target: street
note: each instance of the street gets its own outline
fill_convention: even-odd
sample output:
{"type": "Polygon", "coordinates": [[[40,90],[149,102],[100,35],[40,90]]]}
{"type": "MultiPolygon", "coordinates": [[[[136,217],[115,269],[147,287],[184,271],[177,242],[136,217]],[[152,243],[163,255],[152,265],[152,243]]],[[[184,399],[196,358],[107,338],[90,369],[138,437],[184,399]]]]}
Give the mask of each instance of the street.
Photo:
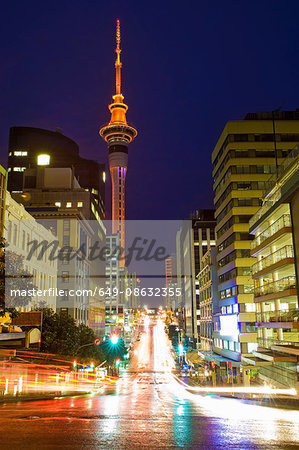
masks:
{"type": "Polygon", "coordinates": [[[275,448],[299,448],[299,411],[285,410],[259,406],[234,399],[218,398],[214,396],[204,396],[188,393],[176,380],[170,372],[174,364],[162,322],[152,325],[148,323],[134,349],[131,367],[123,372],[117,384],[105,386],[97,395],[50,400],[0,404],[0,419],[1,449],[50,449],[54,448],[75,449],[118,448],[122,449],[145,448],[228,448],[256,449],[275,448]]]}

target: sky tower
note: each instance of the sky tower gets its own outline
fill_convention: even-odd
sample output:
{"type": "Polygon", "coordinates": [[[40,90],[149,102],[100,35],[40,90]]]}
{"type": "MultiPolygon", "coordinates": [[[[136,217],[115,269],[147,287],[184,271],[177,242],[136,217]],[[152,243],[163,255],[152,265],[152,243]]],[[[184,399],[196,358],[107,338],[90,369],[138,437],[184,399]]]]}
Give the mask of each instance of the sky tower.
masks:
{"type": "Polygon", "coordinates": [[[124,223],[125,215],[125,181],[127,169],[128,157],[128,144],[137,136],[137,131],[132,127],[127,124],[126,118],[126,114],[128,107],[123,101],[124,97],[121,93],[121,70],[122,64],[120,60],[120,55],[121,51],[120,46],[120,21],[117,19],[116,28],[116,60],[115,64],[116,74],[116,94],[112,97],[114,102],[108,106],[111,113],[111,119],[108,125],[100,129],[99,133],[102,138],[107,142],[109,151],[109,165],[112,183],[112,234],[120,233],[121,248],[124,248],[125,242],[125,227],[124,223]]]}

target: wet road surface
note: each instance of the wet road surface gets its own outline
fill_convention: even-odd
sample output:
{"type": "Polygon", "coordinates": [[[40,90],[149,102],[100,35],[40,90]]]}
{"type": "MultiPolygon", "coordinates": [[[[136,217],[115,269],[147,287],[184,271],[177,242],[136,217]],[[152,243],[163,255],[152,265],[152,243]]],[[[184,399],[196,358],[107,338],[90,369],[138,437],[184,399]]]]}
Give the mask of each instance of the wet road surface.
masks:
{"type": "Polygon", "coordinates": [[[147,448],[151,449],[170,448],[238,449],[299,448],[299,411],[283,410],[242,403],[238,400],[196,395],[188,393],[172,376],[170,371],[173,362],[161,323],[153,328],[149,327],[137,344],[130,371],[126,372],[116,385],[105,387],[98,395],[53,400],[4,404],[0,405],[0,425],[1,449],[99,449],[124,449],[147,448]]]}

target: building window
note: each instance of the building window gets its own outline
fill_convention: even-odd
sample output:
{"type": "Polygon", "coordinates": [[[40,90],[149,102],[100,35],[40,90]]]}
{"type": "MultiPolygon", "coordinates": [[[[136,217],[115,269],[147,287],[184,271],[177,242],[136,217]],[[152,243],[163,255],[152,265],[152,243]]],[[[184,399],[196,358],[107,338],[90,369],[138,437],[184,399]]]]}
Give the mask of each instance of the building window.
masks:
{"type": "Polygon", "coordinates": [[[60,207],[61,207],[61,202],[55,202],[55,206],[60,207]]]}
{"type": "Polygon", "coordinates": [[[50,164],[50,155],[46,154],[41,154],[39,155],[38,155],[37,159],[37,163],[39,166],[48,165],[50,164]]]}
{"type": "Polygon", "coordinates": [[[83,202],[82,201],[78,201],[77,203],[77,207],[83,207],[83,202]]]}
{"type": "Polygon", "coordinates": [[[69,272],[67,271],[63,271],[62,274],[62,282],[67,283],[69,282],[69,272]]]}
{"type": "Polygon", "coordinates": [[[254,288],[253,284],[244,284],[244,294],[252,294],[254,292],[254,288]]]}
{"type": "Polygon", "coordinates": [[[72,202],[67,202],[66,205],[67,208],[71,208],[72,206],[72,202]]]}
{"type": "Polygon", "coordinates": [[[14,166],[13,171],[17,172],[21,172],[25,171],[26,167],[15,167],[14,166]]]}
{"type": "Polygon", "coordinates": [[[63,246],[69,246],[70,244],[70,220],[63,220],[63,246]]]}
{"type": "Polygon", "coordinates": [[[240,351],[240,343],[239,342],[235,342],[234,344],[235,348],[235,352],[236,352],[240,353],[241,349],[240,351]]]}
{"type": "Polygon", "coordinates": [[[27,156],[28,154],[28,152],[26,151],[14,151],[14,156],[27,156]]]}

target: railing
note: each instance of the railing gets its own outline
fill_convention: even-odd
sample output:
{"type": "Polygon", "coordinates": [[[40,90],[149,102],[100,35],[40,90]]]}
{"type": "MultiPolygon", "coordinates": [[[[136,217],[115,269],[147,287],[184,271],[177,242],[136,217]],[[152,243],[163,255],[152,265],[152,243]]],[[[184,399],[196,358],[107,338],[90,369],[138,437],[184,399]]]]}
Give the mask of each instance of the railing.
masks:
{"type": "Polygon", "coordinates": [[[258,246],[268,238],[272,236],[281,229],[285,227],[291,227],[291,217],[289,214],[285,214],[282,216],[273,223],[265,230],[256,236],[254,240],[251,243],[251,248],[252,250],[258,246]]]}
{"type": "Polygon", "coordinates": [[[293,309],[291,310],[279,310],[271,311],[256,313],[256,321],[259,322],[265,323],[270,322],[298,322],[299,320],[299,309],[293,309]]]}
{"type": "Polygon", "coordinates": [[[287,245],[285,246],[280,249],[257,262],[251,267],[252,274],[254,274],[274,264],[287,258],[294,258],[294,253],[293,246],[291,245],[287,245]]]}
{"type": "Polygon", "coordinates": [[[258,336],[257,341],[259,346],[265,348],[270,348],[275,345],[290,346],[292,346],[299,347],[299,342],[297,341],[287,341],[270,338],[259,338],[258,336]]]}
{"type": "Polygon", "coordinates": [[[259,286],[255,288],[254,293],[255,297],[257,297],[261,296],[278,292],[281,292],[288,289],[296,289],[296,277],[294,276],[288,276],[276,281],[259,286]]]}

